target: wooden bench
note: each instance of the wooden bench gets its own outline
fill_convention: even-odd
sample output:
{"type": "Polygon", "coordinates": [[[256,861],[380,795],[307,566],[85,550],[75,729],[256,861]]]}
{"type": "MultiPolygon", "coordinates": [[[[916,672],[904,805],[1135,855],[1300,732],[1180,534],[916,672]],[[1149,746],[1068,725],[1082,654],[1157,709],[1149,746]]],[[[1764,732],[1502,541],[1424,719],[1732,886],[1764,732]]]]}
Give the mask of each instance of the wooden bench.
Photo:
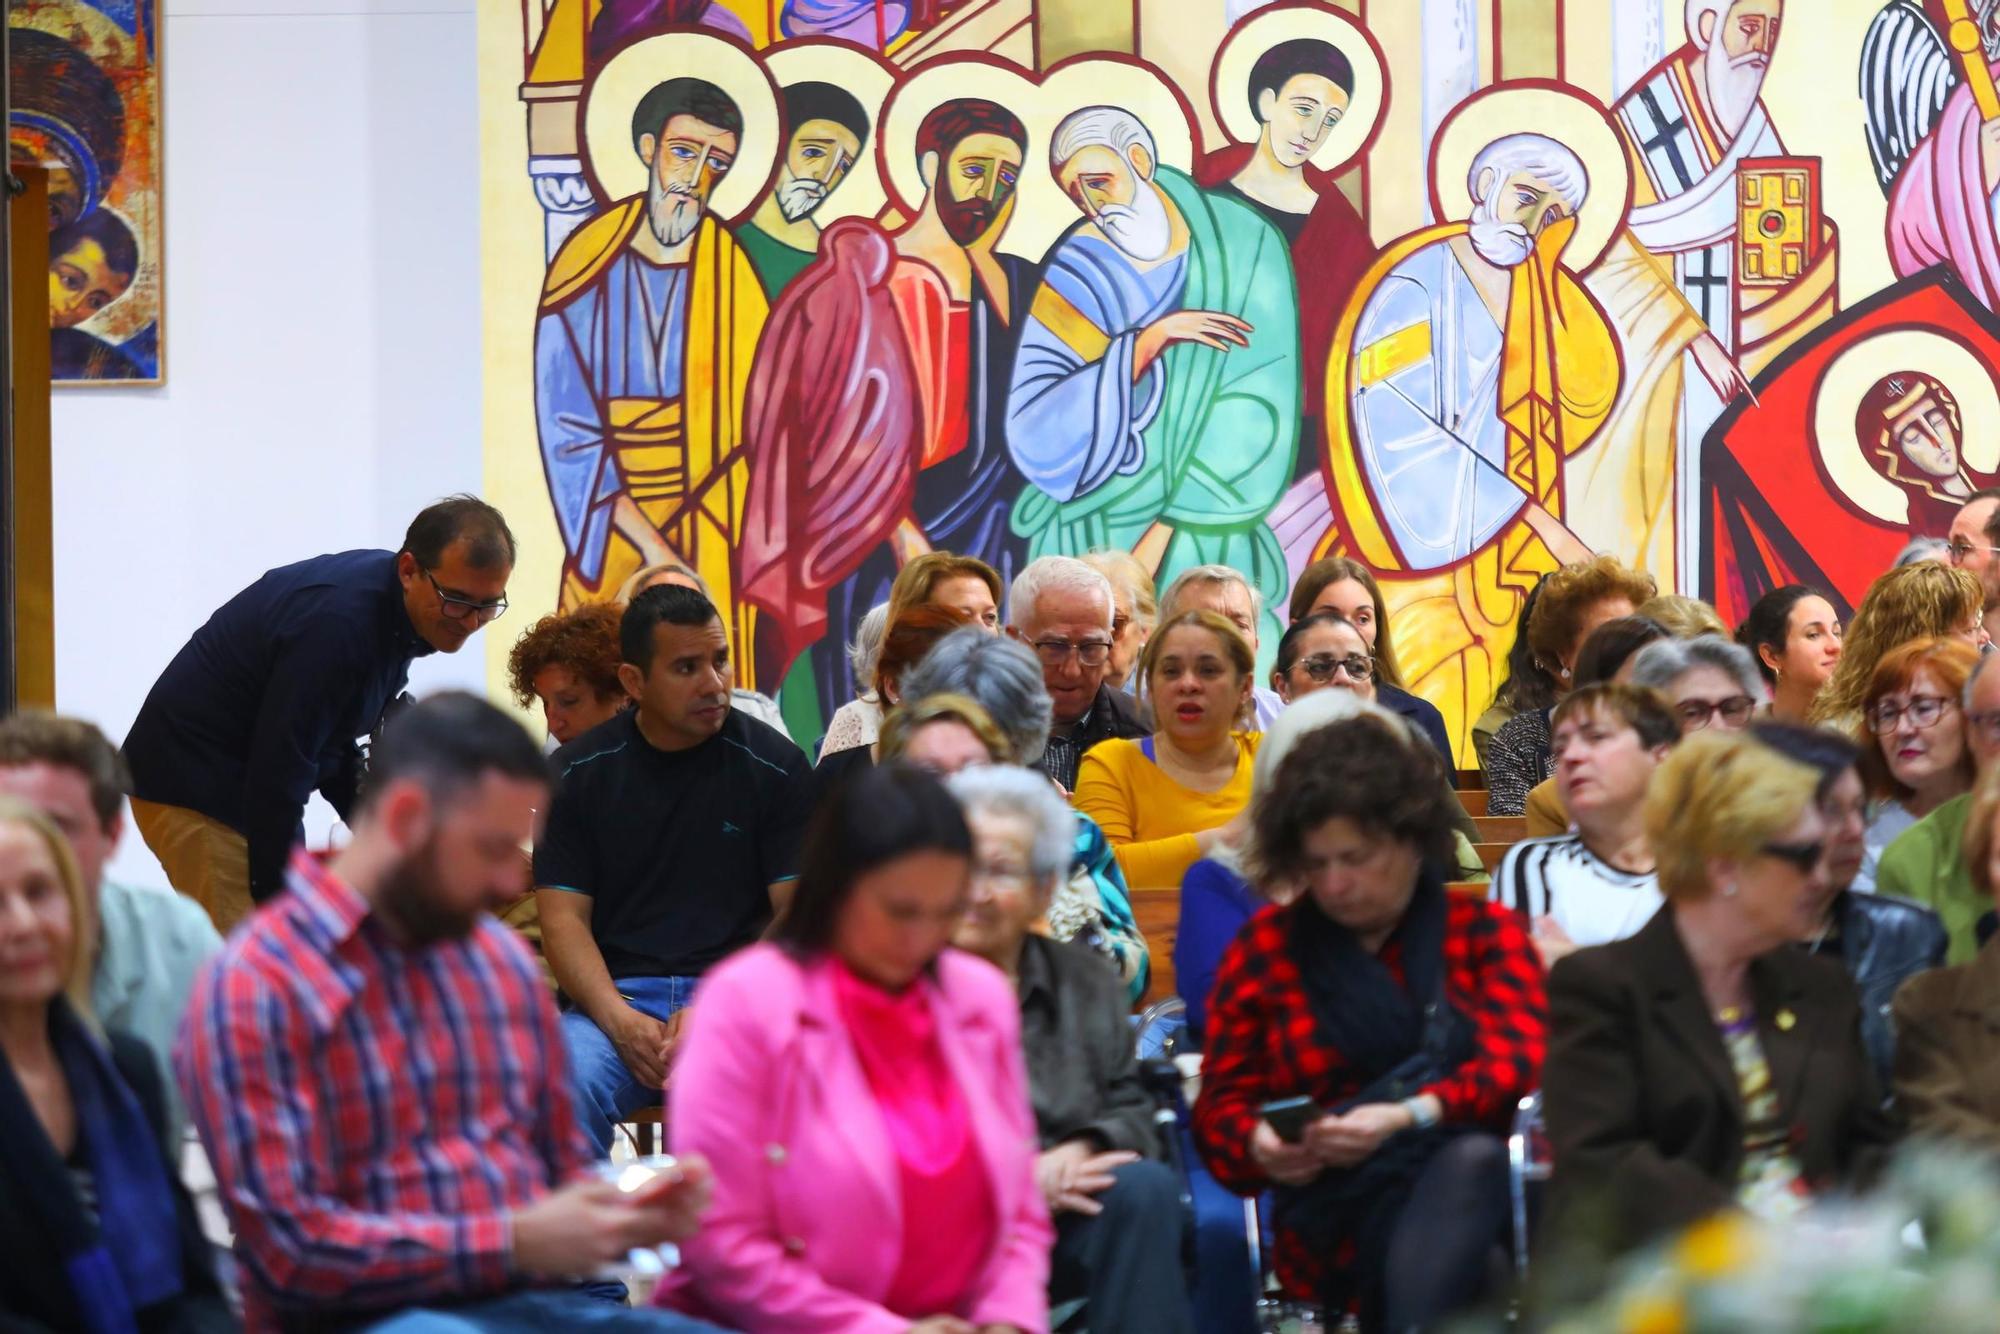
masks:
{"type": "Polygon", "coordinates": [[[1476,767],[1468,769],[1456,769],[1454,786],[1459,790],[1486,789],[1487,783],[1482,769],[1476,767]]]}
{"type": "Polygon", "coordinates": [[[1509,844],[1526,838],[1526,816],[1504,816],[1474,815],[1474,822],[1478,829],[1481,842],[1509,844]]]}
{"type": "Polygon", "coordinates": [[[1459,801],[1467,815],[1475,818],[1487,816],[1489,795],[1486,789],[1471,789],[1459,788],[1456,793],[1459,801]]]}
{"type": "Polygon", "coordinates": [[[659,1129],[663,1124],[663,1108],[658,1106],[640,1108],[632,1113],[622,1125],[631,1131],[636,1153],[640,1156],[649,1156],[661,1150],[659,1129]]]}
{"type": "Polygon", "coordinates": [[[1179,888],[1158,887],[1131,891],[1131,899],[1135,919],[1147,946],[1150,964],[1150,981],[1141,1005],[1176,995],[1172,953],[1177,932],[1179,911],[1179,888]]]}

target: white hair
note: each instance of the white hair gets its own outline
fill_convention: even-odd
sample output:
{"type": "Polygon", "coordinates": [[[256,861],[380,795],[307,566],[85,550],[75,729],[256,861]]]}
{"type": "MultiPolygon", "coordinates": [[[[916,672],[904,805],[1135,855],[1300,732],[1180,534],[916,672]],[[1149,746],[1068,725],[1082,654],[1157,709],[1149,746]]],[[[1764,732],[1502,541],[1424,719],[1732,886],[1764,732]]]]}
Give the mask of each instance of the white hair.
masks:
{"type": "Polygon", "coordinates": [[[1114,106],[1091,106],[1074,111],[1060,122],[1051,140],[1050,157],[1051,172],[1058,173],[1079,151],[1092,146],[1104,146],[1129,161],[1129,149],[1135,145],[1144,149],[1148,162],[1157,166],[1158,158],[1153,138],[1143,124],[1129,111],[1114,106]]]}
{"type": "Polygon", "coordinates": [[[1020,819],[1030,828],[1029,872],[1044,893],[1051,890],[1066,877],[1075,855],[1078,816],[1047,778],[1038,771],[1015,766],[979,765],[963,769],[946,780],[948,789],[968,816],[983,813],[1020,819]]]}
{"type": "Polygon", "coordinates": [[[1558,194],[1572,215],[1581,209],[1588,192],[1588,175],[1581,161],[1573,151],[1555,140],[1543,135],[1523,132],[1502,136],[1479,151],[1468,172],[1467,187],[1472,198],[1479,203],[1488,203],[1488,195],[1479,189],[1480,178],[1489,170],[1493,171],[1495,184],[1518,172],[1525,172],[1546,183],[1558,194]]]}
{"type": "MultiPolygon", "coordinates": [[[[1345,689],[1327,688],[1315,691],[1288,705],[1267,728],[1253,764],[1250,805],[1252,810],[1273,792],[1281,765],[1306,734],[1362,715],[1377,716],[1401,728],[1404,722],[1382,706],[1345,689]]],[[[1239,847],[1220,847],[1212,856],[1239,874],[1253,861],[1254,834],[1239,847]]]]}
{"type": "Polygon", "coordinates": [[[857,628],[854,640],[847,647],[848,661],[858,682],[872,681],[875,676],[888,616],[888,603],[878,603],[866,613],[857,628]]]}
{"type": "Polygon", "coordinates": [[[1042,594],[1056,592],[1070,592],[1091,595],[1103,601],[1105,629],[1109,630],[1115,615],[1115,599],[1110,581],[1102,572],[1076,558],[1059,555],[1038,557],[1019,572],[1011,584],[1008,600],[1008,624],[1017,629],[1025,628],[1042,594]]]}
{"type": "Polygon", "coordinates": [[[1689,639],[1665,639],[1646,645],[1631,660],[1629,675],[1630,684],[1666,692],[1686,673],[1702,667],[1714,668],[1733,678],[1741,691],[1752,699],[1761,702],[1767,697],[1763,680],[1748,649],[1713,633],[1689,639]]]}
{"type": "Polygon", "coordinates": [[[1159,600],[1162,620],[1178,614],[1181,595],[1190,587],[1201,584],[1236,584],[1244,588],[1249,596],[1253,623],[1261,617],[1263,606],[1262,594],[1249,579],[1233,567],[1219,564],[1211,564],[1192,567],[1184,571],[1173,580],[1159,600]]]}

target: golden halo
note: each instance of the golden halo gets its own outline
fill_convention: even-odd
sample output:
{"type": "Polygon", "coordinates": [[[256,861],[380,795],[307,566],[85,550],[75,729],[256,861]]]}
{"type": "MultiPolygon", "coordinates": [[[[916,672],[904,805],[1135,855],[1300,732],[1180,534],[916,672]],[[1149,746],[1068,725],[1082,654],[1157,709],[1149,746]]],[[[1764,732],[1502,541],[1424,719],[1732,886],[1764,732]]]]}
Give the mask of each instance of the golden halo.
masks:
{"type": "Polygon", "coordinates": [[[869,139],[843,181],[812,214],[813,223],[821,228],[846,217],[875,218],[888,200],[874,143],[882,127],[882,110],[896,79],[896,71],[867,49],[831,39],[806,39],[781,44],[764,55],[766,67],[779,88],[815,79],[842,88],[856,97],[870,118],[869,139]]]}
{"type": "Polygon", "coordinates": [[[1630,167],[1623,145],[1601,105],[1573,91],[1538,80],[1497,85],[1460,103],[1439,128],[1433,141],[1431,183],[1433,211],[1439,221],[1464,219],[1469,211],[1468,173],[1479,153],[1497,140],[1516,133],[1535,133],[1552,139],[1574,152],[1585,168],[1588,192],[1561,260],[1566,268],[1580,273],[1598,260],[1628,213],[1631,187],[1630,167]]]}
{"type": "Polygon", "coordinates": [[[1348,108],[1309,161],[1316,169],[1333,170],[1355,157],[1367,144],[1379,122],[1387,101],[1387,79],[1380,52],[1366,31],[1341,13],[1315,6],[1282,6],[1258,11],[1237,24],[1224,41],[1213,64],[1210,83],[1210,102],[1220,125],[1233,143],[1255,143],[1263,131],[1246,94],[1248,80],[1257,60],[1280,42],[1309,37],[1333,45],[1349,60],[1355,78],[1348,108]]]}
{"type": "Polygon", "coordinates": [[[748,212],[763,195],[777,161],[781,120],[775,86],[763,65],[742,45],[714,33],[681,31],[645,38],[620,50],[593,76],[582,100],[580,136],[586,171],[604,203],[645,193],[646,165],[633,149],[631,120],[638,103],[657,84],[676,77],[698,77],[716,85],[733,100],[744,120],[737,155],[709,201],[709,212],[730,221],[748,212]]]}
{"type": "Polygon", "coordinates": [[[1065,62],[1049,70],[1039,82],[1019,67],[985,57],[928,60],[899,83],[882,112],[878,149],[891,203],[905,214],[915,214],[926,197],[914,143],[923,120],[939,105],[958,98],[983,98],[1009,109],[1020,119],[1029,136],[1016,197],[1000,249],[1037,260],[1081,215],[1056,185],[1046,159],[1053,132],[1064,116],[1085,106],[1120,106],[1138,117],[1152,135],[1160,162],[1185,171],[1193,169],[1195,131],[1183,99],[1159,72],[1137,61],[1095,57],[1065,62]]]}
{"type": "Polygon", "coordinates": [[[1864,395],[1886,375],[1899,371],[1921,371],[1944,385],[1959,405],[1961,464],[1972,472],[1991,473],[2000,463],[2000,393],[1987,366],[1963,344],[1930,330],[1904,328],[1885,331],[1847,347],[1828,365],[1815,388],[1811,414],[1816,446],[1826,473],[1849,500],[1869,514],[1891,524],[1909,522],[1909,495],[1870,465],[1855,431],[1855,418],[1864,395]]]}

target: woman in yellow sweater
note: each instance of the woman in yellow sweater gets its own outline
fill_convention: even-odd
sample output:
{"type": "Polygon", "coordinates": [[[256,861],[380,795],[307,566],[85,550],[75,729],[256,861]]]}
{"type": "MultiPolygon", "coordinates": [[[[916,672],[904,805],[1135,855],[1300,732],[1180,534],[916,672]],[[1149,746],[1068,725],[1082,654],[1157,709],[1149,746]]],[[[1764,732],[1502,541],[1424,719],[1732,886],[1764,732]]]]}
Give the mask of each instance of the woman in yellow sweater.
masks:
{"type": "Polygon", "coordinates": [[[1235,625],[1210,611],[1190,611],[1171,618],[1149,639],[1139,665],[1141,688],[1152,707],[1156,730],[1151,738],[1106,740],[1092,747],[1082,759],[1073,804],[1102,826],[1131,888],[1178,887],[1186,868],[1221,845],[1234,845],[1246,828],[1252,764],[1262,734],[1244,729],[1252,707],[1255,656],[1235,625]]]}

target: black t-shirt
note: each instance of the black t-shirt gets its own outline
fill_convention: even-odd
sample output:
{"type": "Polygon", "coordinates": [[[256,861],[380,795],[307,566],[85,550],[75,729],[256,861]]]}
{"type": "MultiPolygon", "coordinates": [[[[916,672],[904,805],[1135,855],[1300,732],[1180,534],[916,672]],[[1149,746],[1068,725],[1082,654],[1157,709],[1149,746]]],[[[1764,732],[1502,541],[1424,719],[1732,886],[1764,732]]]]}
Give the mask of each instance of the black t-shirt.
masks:
{"type": "Polygon", "coordinates": [[[558,750],[554,764],[560,779],[533,859],[536,885],[590,895],[592,932],[612,976],[694,976],[756,938],[770,920],[769,884],[795,877],[803,834],[813,803],[812,772],[803,753],[781,733],[732,709],[718,735],[688,751],[664,752],[648,743],[638,729],[635,710],[627,710],[558,750]]]}

